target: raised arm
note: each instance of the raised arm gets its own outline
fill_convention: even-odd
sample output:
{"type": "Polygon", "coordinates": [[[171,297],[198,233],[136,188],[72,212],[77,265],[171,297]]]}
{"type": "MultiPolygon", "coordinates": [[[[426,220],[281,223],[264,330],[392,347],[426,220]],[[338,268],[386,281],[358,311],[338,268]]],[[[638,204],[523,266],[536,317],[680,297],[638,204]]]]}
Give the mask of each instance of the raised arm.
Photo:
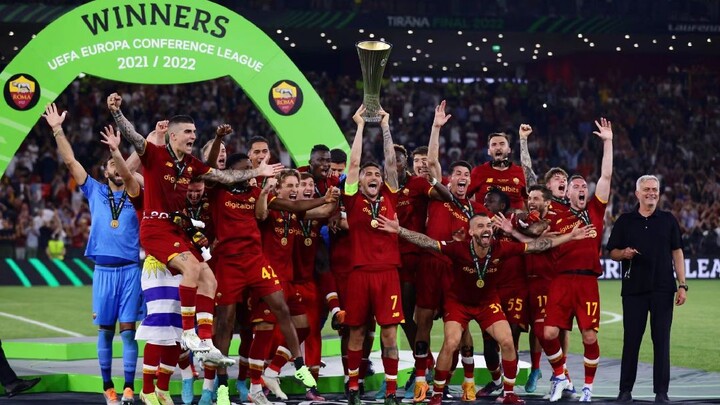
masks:
{"type": "Polygon", "coordinates": [[[433,239],[426,235],[406,229],[400,226],[396,215],[394,219],[392,220],[382,215],[377,218],[379,225],[378,229],[390,233],[396,233],[399,237],[424,249],[431,250],[438,252],[441,252],[438,241],[433,239]]]}
{"type": "Polygon", "coordinates": [[[226,124],[222,124],[216,128],[216,135],[211,146],[206,164],[212,167],[216,168],[217,164],[217,160],[220,152],[224,137],[231,134],[233,131],[230,125],[226,124]]]}
{"type": "Polygon", "coordinates": [[[594,134],[601,138],[603,142],[603,153],[600,177],[596,185],[595,194],[600,200],[605,202],[609,200],[612,173],[613,169],[613,138],[612,125],[610,121],[604,118],[601,118],[601,122],[594,121],[599,131],[594,131],[594,134]]]}
{"type": "Polygon", "coordinates": [[[86,171],[76,159],[71,146],[62,128],[62,124],[66,118],[67,110],[60,114],[58,114],[57,106],[53,103],[48,105],[43,116],[51,128],[58,147],[58,152],[60,156],[75,180],[80,185],[85,184],[88,175],[86,171]]]}
{"type": "Polygon", "coordinates": [[[140,184],[128,167],[119,150],[119,145],[121,140],[119,131],[115,132],[111,126],[106,126],[101,134],[103,138],[101,142],[107,144],[116,167],[125,184],[125,189],[130,197],[134,197],[139,195],[141,186],[140,184]]]}
{"type": "Polygon", "coordinates": [[[521,124],[519,128],[520,154],[521,163],[526,179],[526,187],[528,188],[537,183],[537,177],[532,168],[532,161],[530,155],[527,141],[529,136],[532,132],[531,126],[526,124],[521,124]]]}
{"type": "Polygon", "coordinates": [[[212,181],[228,185],[252,179],[260,176],[269,177],[273,177],[277,174],[284,168],[282,164],[268,164],[269,154],[257,168],[245,170],[219,170],[213,169],[203,175],[198,177],[204,180],[212,181]]]}
{"type": "Polygon", "coordinates": [[[268,214],[268,199],[270,194],[275,188],[275,182],[268,181],[263,188],[255,205],[255,216],[258,221],[263,221],[267,218],[268,214]]]}
{"type": "MultiPolygon", "coordinates": [[[[147,142],[155,144],[155,145],[164,146],[165,144],[164,136],[167,131],[168,124],[168,120],[164,120],[162,121],[158,121],[156,124],[155,130],[148,134],[147,138],[147,142]]],[[[125,160],[128,170],[132,172],[136,172],[140,166],[141,162],[137,151],[133,150],[132,154],[125,160]]]]}
{"type": "Polygon", "coordinates": [[[364,105],[361,105],[352,117],[357,126],[356,133],[351,148],[349,165],[346,180],[346,184],[357,184],[359,180],[360,162],[361,164],[363,141],[363,134],[365,122],[362,116],[366,110],[364,105]]]}
{"type": "Polygon", "coordinates": [[[120,108],[122,98],[116,93],[112,93],[107,99],[107,105],[116,123],[117,127],[125,138],[131,143],[138,154],[142,155],[145,150],[145,137],[138,133],[133,126],[124,116],[120,108]]]}
{"type": "Polygon", "coordinates": [[[389,114],[385,111],[381,109],[379,112],[382,118],[380,125],[382,130],[384,151],[384,167],[386,182],[390,188],[394,191],[399,189],[399,185],[397,167],[397,162],[393,139],[392,138],[389,125],[389,114]]]}
{"type": "Polygon", "coordinates": [[[446,102],[444,99],[435,109],[435,115],[431,131],[428,147],[428,168],[429,172],[434,179],[442,179],[442,168],[439,162],[439,137],[441,129],[453,115],[445,114],[446,102]]]}
{"type": "Polygon", "coordinates": [[[452,201],[452,195],[447,187],[442,184],[437,178],[433,177],[430,181],[433,187],[430,191],[430,198],[441,201],[448,202],[452,201]]]}

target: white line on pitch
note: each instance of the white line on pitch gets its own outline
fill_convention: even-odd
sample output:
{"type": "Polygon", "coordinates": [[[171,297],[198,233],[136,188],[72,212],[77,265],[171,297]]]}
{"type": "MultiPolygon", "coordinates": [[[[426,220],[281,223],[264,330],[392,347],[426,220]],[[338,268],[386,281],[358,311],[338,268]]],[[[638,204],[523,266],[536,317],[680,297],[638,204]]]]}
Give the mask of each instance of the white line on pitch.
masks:
{"type": "Polygon", "coordinates": [[[0,312],[0,316],[2,316],[23,322],[35,325],[44,328],[71,336],[76,337],[84,337],[84,335],[64,329],[60,328],[44,323],[40,322],[27,318],[3,312],[0,312]]]}
{"type": "Polygon", "coordinates": [[[601,311],[602,314],[608,315],[612,317],[611,319],[603,321],[600,322],[601,325],[619,322],[623,319],[623,316],[619,314],[607,311],[601,311]]]}

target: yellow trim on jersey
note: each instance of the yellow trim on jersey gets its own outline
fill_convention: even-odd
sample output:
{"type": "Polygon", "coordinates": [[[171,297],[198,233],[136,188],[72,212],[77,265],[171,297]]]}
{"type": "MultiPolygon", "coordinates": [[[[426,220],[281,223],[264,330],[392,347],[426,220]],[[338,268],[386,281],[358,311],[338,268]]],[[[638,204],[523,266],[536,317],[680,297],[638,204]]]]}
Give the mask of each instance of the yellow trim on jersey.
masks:
{"type": "Polygon", "coordinates": [[[141,189],[142,189],[139,185],[138,183],[138,193],[136,195],[132,195],[132,194],[128,192],[127,195],[132,198],[135,198],[139,196],[140,194],[141,189]]]}
{"type": "Polygon", "coordinates": [[[524,252],[527,252],[528,250],[528,243],[523,243],[524,247],[524,252]]]}
{"type": "Polygon", "coordinates": [[[395,194],[399,191],[396,189],[391,188],[391,186],[386,182],[384,183],[388,189],[391,193],[395,194]]]}
{"type": "Polygon", "coordinates": [[[606,200],[601,199],[597,194],[594,194],[594,197],[601,202],[601,203],[606,204],[609,202],[606,200]]]}

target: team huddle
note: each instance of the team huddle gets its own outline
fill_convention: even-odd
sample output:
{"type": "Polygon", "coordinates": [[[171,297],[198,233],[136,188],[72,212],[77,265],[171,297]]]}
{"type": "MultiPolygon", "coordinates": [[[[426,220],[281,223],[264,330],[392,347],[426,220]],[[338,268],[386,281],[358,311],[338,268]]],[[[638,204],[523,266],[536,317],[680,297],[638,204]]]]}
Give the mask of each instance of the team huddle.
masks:
{"type": "Polygon", "coordinates": [[[158,123],[150,135],[141,136],[120,109],[123,98],[114,92],[106,101],[117,128],[106,127],[101,135],[111,154],[105,165],[106,184],[92,179],[76,160],[61,126],[67,116],[51,104],[44,115],[58,144],[59,153],[90,203],[93,226],[85,255],[96,262],[93,286],[93,316],[99,328],[98,354],[107,404],[133,404],[137,340],[144,340],[142,401],[146,404],[174,404],[168,392],[170,378],[178,366],[183,378],[182,402],[193,403],[191,355],[203,364],[204,382],[199,404],[229,404],[228,367],[236,364],[229,352],[232,335],[240,331],[237,384],[240,400],[269,405],[267,394],[287,400],[278,380],[281,369],[290,361],[309,401],[324,401],[316,386],[321,365],[321,328],[327,318],[340,334],[348,404],[360,405],[375,330],[379,325],[385,381],[377,396],[387,405],[399,404],[397,327],[401,326],[415,357],[415,369],[405,388],[405,399],[439,405],[448,395],[446,386],[459,361],[463,367],[462,402],[499,393],[497,402],[513,404],[525,402],[514,391],[518,365],[517,350],[521,332],[529,332],[533,365],[525,391],[533,392],[540,377],[540,355],[544,351],[553,369],[549,401],[575,395],[590,403],[598,359],[600,245],[612,171],[612,126],[605,118],[596,123],[603,150],[599,179],[591,192],[585,179],[555,167],[545,174],[544,185],[538,184],[526,143],[533,129],[524,124],[519,128],[521,165],[510,162],[511,146],[507,133],[488,135],[489,162],[473,168],[468,162],[458,161],[443,169],[439,162],[440,130],[449,121],[444,100],[436,109],[429,144],[409,152],[392,141],[389,114],[380,110],[384,158],[382,164],[363,159],[364,106],[352,116],[357,128],[349,157],[342,151],[315,144],[307,166],[292,170],[270,162],[269,141],[261,137],[250,138],[248,153],[227,155],[223,139],[233,133],[229,125],[218,125],[215,138],[202,148],[202,158],[192,156],[196,127],[190,116],[176,116],[158,123]],[[584,345],[584,385],[577,393],[565,366],[567,335],[576,317],[584,345]],[[474,319],[482,327],[483,353],[492,381],[477,391],[474,380],[474,345],[467,326],[474,319]],[[121,397],[111,381],[112,340],[117,322],[121,329],[125,383],[121,397]],[[444,341],[429,342],[433,321],[441,316],[444,322],[444,341]],[[135,151],[126,161],[120,152],[121,135],[135,151]],[[147,255],[140,270],[140,245],[147,255]]]}

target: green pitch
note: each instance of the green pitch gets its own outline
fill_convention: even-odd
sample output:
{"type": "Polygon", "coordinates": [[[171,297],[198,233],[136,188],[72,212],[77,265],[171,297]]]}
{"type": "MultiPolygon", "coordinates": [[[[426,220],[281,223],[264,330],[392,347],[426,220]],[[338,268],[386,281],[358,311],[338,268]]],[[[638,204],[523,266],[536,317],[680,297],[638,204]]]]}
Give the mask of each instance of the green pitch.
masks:
{"type": "MultiPolygon", "coordinates": [[[[55,337],[69,337],[67,333],[52,330],[3,315],[8,314],[60,328],[66,331],[88,336],[95,336],[97,330],[92,324],[91,287],[0,287],[0,321],[3,326],[0,336],[2,340],[11,339],[55,337]]],[[[720,371],[720,348],[715,342],[713,334],[713,319],[720,319],[720,307],[715,294],[720,290],[720,282],[712,280],[690,280],[691,289],[688,295],[688,301],[683,307],[676,307],[672,331],[671,365],[711,371],[720,371]]],[[[601,318],[602,323],[599,337],[602,358],[619,358],[622,350],[622,322],[612,322],[613,314],[604,313],[601,318]]],[[[600,281],[601,311],[621,315],[620,281],[600,281]]],[[[640,361],[652,363],[652,347],[648,325],[640,356],[640,361]]],[[[438,351],[442,340],[442,323],[438,321],[433,329],[431,345],[434,351],[438,351]]],[[[576,329],[572,334],[571,352],[581,354],[583,349],[579,333],[576,329]]],[[[528,350],[527,335],[522,334],[520,350],[528,350]]],[[[402,333],[398,340],[402,349],[410,349],[402,333]]],[[[327,325],[323,332],[325,336],[337,336],[327,325]]],[[[479,336],[478,326],[472,325],[473,336],[479,336]]],[[[475,341],[476,351],[481,351],[481,342],[475,341]]]]}

